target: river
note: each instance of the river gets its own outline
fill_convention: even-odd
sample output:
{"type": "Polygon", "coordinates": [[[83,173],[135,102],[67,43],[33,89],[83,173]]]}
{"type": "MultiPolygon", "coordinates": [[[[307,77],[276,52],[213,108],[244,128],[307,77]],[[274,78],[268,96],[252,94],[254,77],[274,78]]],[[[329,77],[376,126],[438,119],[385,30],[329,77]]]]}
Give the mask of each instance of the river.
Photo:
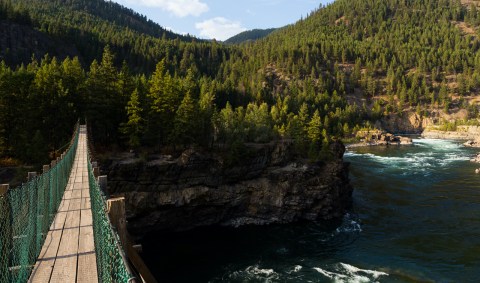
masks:
{"type": "Polygon", "coordinates": [[[354,187],[353,206],[341,223],[324,224],[307,222],[288,225],[274,225],[265,227],[223,228],[207,228],[167,235],[152,235],[144,241],[144,255],[149,266],[160,282],[478,282],[480,275],[480,176],[474,173],[475,168],[480,166],[469,162],[477,150],[462,147],[461,143],[440,140],[414,139],[413,146],[404,146],[357,148],[345,154],[345,160],[351,163],[350,171],[351,181],[354,187]]]}

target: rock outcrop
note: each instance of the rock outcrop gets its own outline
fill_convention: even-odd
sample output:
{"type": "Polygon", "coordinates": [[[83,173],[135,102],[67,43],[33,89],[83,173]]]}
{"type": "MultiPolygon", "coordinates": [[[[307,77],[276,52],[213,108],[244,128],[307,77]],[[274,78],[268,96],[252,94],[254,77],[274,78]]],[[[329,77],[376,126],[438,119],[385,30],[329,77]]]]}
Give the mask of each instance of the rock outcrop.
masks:
{"type": "Polygon", "coordinates": [[[478,137],[474,140],[469,140],[463,144],[463,145],[467,147],[480,148],[480,139],[478,137]]]}
{"type": "Polygon", "coordinates": [[[346,146],[350,148],[368,146],[387,145],[410,145],[413,143],[411,138],[408,137],[398,136],[378,130],[372,131],[361,131],[357,132],[357,137],[361,139],[361,143],[350,144],[346,146]]]}
{"type": "Polygon", "coordinates": [[[219,156],[194,150],[187,150],[178,158],[174,159],[168,156],[158,156],[151,160],[143,162],[137,159],[123,160],[114,160],[104,168],[109,178],[109,193],[125,195],[129,231],[136,236],[141,236],[150,231],[174,230],[185,230],[200,226],[215,225],[237,226],[249,224],[262,225],[276,223],[286,223],[304,219],[309,220],[330,220],[342,217],[351,202],[352,189],[348,177],[348,166],[342,159],[345,148],[341,143],[334,143],[331,147],[332,161],[320,163],[312,163],[302,160],[293,160],[291,154],[292,145],[289,141],[277,144],[259,145],[250,145],[240,164],[229,166],[224,165],[224,159],[219,156]]]}
{"type": "Polygon", "coordinates": [[[393,114],[388,115],[384,117],[376,123],[374,127],[385,130],[387,132],[399,133],[410,134],[418,134],[422,133],[423,129],[431,123],[430,119],[423,118],[414,112],[406,112],[401,115],[393,114]]]}
{"type": "Polygon", "coordinates": [[[477,154],[474,158],[469,161],[476,163],[480,163],[480,154],[477,154]]]}

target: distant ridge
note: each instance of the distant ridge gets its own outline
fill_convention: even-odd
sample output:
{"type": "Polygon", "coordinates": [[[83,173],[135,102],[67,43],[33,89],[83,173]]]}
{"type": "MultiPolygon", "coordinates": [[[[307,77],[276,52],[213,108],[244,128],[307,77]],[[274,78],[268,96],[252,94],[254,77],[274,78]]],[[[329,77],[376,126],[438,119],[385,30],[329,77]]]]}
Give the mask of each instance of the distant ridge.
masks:
{"type": "Polygon", "coordinates": [[[177,34],[163,27],[142,15],[128,8],[122,6],[114,2],[102,0],[48,0],[0,0],[0,60],[4,60],[10,66],[28,63],[34,53],[36,58],[40,58],[47,54],[62,59],[69,56],[78,56],[83,63],[88,65],[95,59],[100,59],[104,48],[108,44],[118,56],[118,65],[124,60],[136,71],[152,71],[157,61],[166,56],[166,50],[179,56],[184,52],[179,47],[179,42],[186,43],[201,43],[206,41],[187,35],[177,34]]]}
{"type": "Polygon", "coordinates": [[[272,28],[268,29],[255,29],[247,31],[245,31],[234,36],[226,40],[225,43],[230,44],[238,44],[249,41],[254,41],[262,38],[267,36],[271,33],[278,29],[276,28],[272,28]]]}

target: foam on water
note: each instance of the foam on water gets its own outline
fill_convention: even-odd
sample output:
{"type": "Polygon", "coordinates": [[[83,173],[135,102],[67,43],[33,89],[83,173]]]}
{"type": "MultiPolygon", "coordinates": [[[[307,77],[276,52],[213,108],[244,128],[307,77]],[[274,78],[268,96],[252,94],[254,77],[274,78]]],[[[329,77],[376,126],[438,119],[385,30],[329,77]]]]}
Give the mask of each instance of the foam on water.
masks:
{"type": "Polygon", "coordinates": [[[360,224],[356,218],[351,214],[350,213],[346,213],[343,218],[342,224],[336,229],[333,236],[337,235],[341,233],[358,233],[362,232],[362,229],[360,224]]]}
{"type": "Polygon", "coordinates": [[[287,273],[289,274],[296,273],[302,270],[303,267],[300,265],[296,265],[288,272],[287,273]]]}
{"type": "Polygon", "coordinates": [[[381,276],[387,276],[390,275],[384,272],[373,270],[361,269],[351,265],[343,263],[340,263],[341,266],[351,274],[364,273],[370,275],[375,279],[377,279],[381,276]]]}
{"type": "Polygon", "coordinates": [[[317,267],[312,268],[315,270],[326,277],[327,277],[330,279],[339,280],[343,279],[347,279],[348,277],[345,275],[333,272],[328,271],[324,269],[317,267]]]}
{"type": "Polygon", "coordinates": [[[277,273],[272,269],[264,268],[260,268],[258,264],[257,265],[249,266],[244,270],[232,272],[229,276],[229,278],[234,280],[239,279],[246,280],[261,280],[265,282],[272,282],[272,280],[278,280],[279,278],[279,274],[277,273]]]}
{"type": "Polygon", "coordinates": [[[446,150],[457,149],[461,148],[461,145],[452,141],[448,140],[436,139],[413,139],[413,144],[417,146],[429,147],[433,148],[437,150],[446,150]]]}
{"type": "Polygon", "coordinates": [[[432,169],[442,167],[447,167],[453,162],[470,160],[472,158],[463,150],[461,145],[453,141],[430,139],[413,139],[414,146],[426,147],[430,149],[429,151],[421,152],[410,152],[406,151],[402,156],[383,156],[370,153],[363,153],[351,151],[345,153],[345,157],[354,157],[368,158],[383,166],[382,168],[378,168],[376,172],[385,172],[385,170],[396,169],[404,170],[403,175],[414,174],[420,174],[428,176],[432,169]]]}
{"type": "Polygon", "coordinates": [[[318,267],[314,267],[313,269],[322,275],[336,282],[376,282],[380,277],[389,275],[387,273],[375,270],[362,269],[349,264],[341,263],[341,262],[331,267],[333,271],[318,267]]]}

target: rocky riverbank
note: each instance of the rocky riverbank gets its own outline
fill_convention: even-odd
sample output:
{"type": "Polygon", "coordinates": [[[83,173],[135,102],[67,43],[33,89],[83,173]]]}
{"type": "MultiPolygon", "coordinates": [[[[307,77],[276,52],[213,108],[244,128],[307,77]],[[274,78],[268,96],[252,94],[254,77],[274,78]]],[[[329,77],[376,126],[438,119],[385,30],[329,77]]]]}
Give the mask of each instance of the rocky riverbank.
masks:
{"type": "MultiPolygon", "coordinates": [[[[427,128],[422,134],[422,137],[427,138],[439,139],[462,140],[467,140],[463,145],[467,147],[480,148],[480,126],[457,126],[455,131],[443,131],[439,130],[434,127],[427,128]]],[[[471,161],[476,163],[480,163],[480,154],[476,155],[471,161]]],[[[480,169],[476,169],[476,173],[480,173],[480,169]]]]}
{"type": "Polygon", "coordinates": [[[291,153],[293,146],[291,142],[284,142],[276,144],[251,145],[239,164],[226,166],[223,158],[218,155],[188,149],[178,159],[167,156],[157,156],[146,161],[133,158],[125,158],[107,161],[103,169],[109,176],[109,191],[112,195],[119,194],[125,195],[129,231],[136,236],[141,236],[151,231],[175,230],[186,230],[201,226],[216,225],[237,226],[249,224],[262,225],[276,223],[287,223],[300,220],[329,220],[341,218],[351,202],[352,189],[348,176],[348,166],[342,159],[345,149],[341,143],[335,143],[331,146],[332,160],[327,162],[315,163],[293,158],[291,153]]]}
{"type": "Polygon", "coordinates": [[[378,146],[401,145],[410,145],[413,143],[411,138],[407,137],[398,136],[380,131],[362,131],[357,133],[357,137],[361,138],[361,142],[349,144],[345,147],[350,148],[370,146],[378,146]]]}
{"type": "Polygon", "coordinates": [[[421,135],[421,136],[425,138],[440,139],[463,140],[471,140],[473,141],[480,137],[480,126],[457,126],[455,131],[445,131],[439,130],[434,127],[430,127],[426,129],[421,135]]]}

